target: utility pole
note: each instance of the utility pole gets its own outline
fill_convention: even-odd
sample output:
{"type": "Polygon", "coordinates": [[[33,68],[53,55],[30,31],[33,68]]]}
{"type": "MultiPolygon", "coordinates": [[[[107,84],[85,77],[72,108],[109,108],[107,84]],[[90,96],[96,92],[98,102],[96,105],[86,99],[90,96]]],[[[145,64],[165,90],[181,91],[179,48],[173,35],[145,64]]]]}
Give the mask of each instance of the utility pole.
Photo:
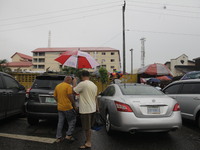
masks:
{"type": "Polygon", "coordinates": [[[141,39],[141,67],[144,67],[145,65],[144,61],[145,59],[145,44],[144,44],[146,40],[145,38],[141,38],[140,41],[141,39]]]}
{"type": "Polygon", "coordinates": [[[132,48],[130,49],[131,53],[131,74],[133,74],[133,49],[132,48]]]}
{"type": "Polygon", "coordinates": [[[124,1],[124,5],[122,7],[122,13],[123,27],[123,74],[127,73],[126,72],[126,63],[125,50],[125,13],[126,1],[124,1]]]}

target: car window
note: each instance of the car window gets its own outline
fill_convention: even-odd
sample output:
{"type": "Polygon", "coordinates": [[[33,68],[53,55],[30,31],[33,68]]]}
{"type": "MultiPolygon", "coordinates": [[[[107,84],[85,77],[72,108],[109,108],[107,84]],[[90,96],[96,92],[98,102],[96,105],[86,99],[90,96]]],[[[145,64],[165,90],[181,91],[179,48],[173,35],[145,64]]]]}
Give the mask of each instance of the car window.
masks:
{"type": "Polygon", "coordinates": [[[63,81],[63,79],[61,80],[50,80],[36,79],[32,86],[32,89],[53,89],[51,90],[55,89],[56,85],[57,85],[63,81]]]}
{"type": "Polygon", "coordinates": [[[163,95],[163,93],[157,89],[153,87],[149,86],[140,86],[136,85],[138,86],[120,86],[121,92],[122,90],[123,95],[163,95]]]}
{"type": "Polygon", "coordinates": [[[188,84],[184,84],[181,91],[181,94],[200,94],[200,89],[199,91],[200,87],[200,84],[196,83],[186,83],[188,84]]]}
{"type": "Polygon", "coordinates": [[[115,93],[115,88],[112,86],[108,86],[110,87],[106,88],[102,94],[102,96],[113,96],[115,93]]]}
{"type": "Polygon", "coordinates": [[[3,75],[4,77],[5,82],[7,90],[8,89],[19,88],[19,83],[18,85],[17,81],[10,77],[6,75],[3,75]]]}
{"type": "Polygon", "coordinates": [[[178,93],[181,86],[181,84],[175,84],[173,85],[172,85],[166,88],[163,92],[166,94],[177,94],[178,93]]]}
{"type": "Polygon", "coordinates": [[[3,89],[3,83],[1,77],[1,73],[0,75],[0,89],[3,89]]]}
{"type": "Polygon", "coordinates": [[[115,93],[115,89],[112,85],[107,92],[107,96],[113,96],[115,93]]]}

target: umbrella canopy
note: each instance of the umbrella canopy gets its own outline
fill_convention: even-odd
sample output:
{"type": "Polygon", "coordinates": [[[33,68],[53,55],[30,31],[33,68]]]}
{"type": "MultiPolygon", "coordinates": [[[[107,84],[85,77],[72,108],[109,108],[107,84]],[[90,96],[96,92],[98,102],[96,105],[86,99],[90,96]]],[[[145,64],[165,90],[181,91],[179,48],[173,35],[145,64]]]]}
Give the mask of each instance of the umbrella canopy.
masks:
{"type": "Polygon", "coordinates": [[[168,75],[172,76],[172,72],[163,64],[157,63],[153,64],[151,64],[139,69],[138,72],[138,74],[143,74],[144,72],[144,74],[157,76],[162,75],[168,75]]]}
{"type": "Polygon", "coordinates": [[[73,51],[67,51],[63,53],[59,57],[54,60],[57,61],[65,66],[67,66],[80,69],[81,68],[94,68],[99,65],[92,56],[85,52],[79,51],[80,50],[77,50],[73,51]]]}
{"type": "Polygon", "coordinates": [[[155,77],[158,79],[162,81],[169,81],[173,79],[169,76],[158,76],[160,77],[155,77]]]}

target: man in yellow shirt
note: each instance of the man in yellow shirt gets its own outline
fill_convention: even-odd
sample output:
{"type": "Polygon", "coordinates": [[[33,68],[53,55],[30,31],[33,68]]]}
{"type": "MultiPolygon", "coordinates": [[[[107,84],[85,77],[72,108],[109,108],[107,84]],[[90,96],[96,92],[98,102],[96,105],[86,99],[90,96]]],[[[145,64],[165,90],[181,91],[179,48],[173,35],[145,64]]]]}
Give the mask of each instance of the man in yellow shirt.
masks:
{"type": "Polygon", "coordinates": [[[68,130],[67,130],[65,139],[69,140],[70,141],[74,141],[72,134],[74,130],[76,122],[76,113],[74,109],[74,101],[73,96],[71,82],[72,84],[72,79],[70,76],[66,76],[63,82],[59,84],[55,87],[54,93],[54,97],[57,102],[58,116],[58,121],[56,137],[56,142],[58,142],[62,141],[62,131],[65,119],[65,117],[68,123],[68,130]]]}

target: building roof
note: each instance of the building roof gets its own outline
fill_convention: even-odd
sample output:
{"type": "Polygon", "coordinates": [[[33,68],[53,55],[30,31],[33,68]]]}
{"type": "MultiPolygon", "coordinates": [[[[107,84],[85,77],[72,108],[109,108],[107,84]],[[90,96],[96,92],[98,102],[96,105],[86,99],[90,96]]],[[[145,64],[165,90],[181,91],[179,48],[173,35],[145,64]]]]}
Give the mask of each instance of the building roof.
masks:
{"type": "Polygon", "coordinates": [[[85,52],[96,51],[102,51],[100,52],[105,51],[116,51],[118,52],[119,50],[108,47],[68,47],[64,48],[38,48],[32,51],[33,52],[63,52],[67,51],[80,50],[85,52]]]}
{"type": "Polygon", "coordinates": [[[25,62],[12,62],[6,63],[7,67],[28,67],[32,66],[32,63],[27,61],[23,61],[25,62]]]}
{"type": "Polygon", "coordinates": [[[18,52],[15,53],[15,54],[11,56],[11,58],[15,56],[15,55],[19,55],[20,57],[25,59],[32,60],[32,57],[18,52]]]}
{"type": "Polygon", "coordinates": [[[200,57],[196,57],[198,58],[194,58],[193,60],[199,60],[200,58],[200,57]]]}

